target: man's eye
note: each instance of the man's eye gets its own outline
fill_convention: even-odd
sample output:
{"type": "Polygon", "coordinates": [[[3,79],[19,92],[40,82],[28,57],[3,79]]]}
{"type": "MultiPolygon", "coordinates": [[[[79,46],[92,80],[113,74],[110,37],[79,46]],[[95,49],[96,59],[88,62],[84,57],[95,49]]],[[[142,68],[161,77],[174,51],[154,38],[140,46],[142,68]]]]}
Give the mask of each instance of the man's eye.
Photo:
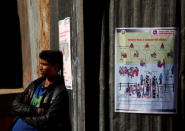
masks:
{"type": "Polygon", "coordinates": [[[48,64],[40,63],[40,65],[45,66],[49,65],[48,64]]]}

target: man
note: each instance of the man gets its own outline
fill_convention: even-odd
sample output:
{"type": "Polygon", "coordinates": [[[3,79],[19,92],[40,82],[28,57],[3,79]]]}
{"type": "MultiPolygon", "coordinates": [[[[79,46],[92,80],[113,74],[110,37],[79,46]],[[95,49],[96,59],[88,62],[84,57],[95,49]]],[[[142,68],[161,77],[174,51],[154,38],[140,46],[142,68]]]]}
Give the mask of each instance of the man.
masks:
{"type": "Polygon", "coordinates": [[[12,130],[15,131],[22,131],[27,130],[32,131],[49,130],[58,131],[56,130],[66,131],[70,131],[69,112],[69,108],[68,110],[69,104],[68,93],[67,93],[64,82],[63,75],[59,75],[58,73],[61,69],[61,74],[63,74],[63,57],[62,53],[58,51],[44,50],[39,54],[40,60],[40,71],[41,77],[36,80],[35,80],[28,86],[24,92],[17,96],[15,100],[13,101],[12,108],[14,114],[18,116],[17,120],[13,126],[12,130]]]}

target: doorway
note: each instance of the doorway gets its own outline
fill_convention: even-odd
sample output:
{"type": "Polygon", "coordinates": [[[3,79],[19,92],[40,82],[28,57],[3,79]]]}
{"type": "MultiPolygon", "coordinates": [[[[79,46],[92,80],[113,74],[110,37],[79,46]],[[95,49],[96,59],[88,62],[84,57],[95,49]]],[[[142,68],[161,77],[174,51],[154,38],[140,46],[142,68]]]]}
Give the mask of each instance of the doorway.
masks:
{"type": "Polygon", "coordinates": [[[3,88],[7,89],[8,88],[21,88],[22,86],[22,65],[21,46],[20,27],[19,23],[19,19],[17,9],[17,2],[16,0],[12,0],[11,3],[11,5],[9,1],[2,1],[2,5],[8,8],[1,8],[2,15],[1,16],[1,38],[0,57],[0,68],[1,72],[0,79],[0,86],[1,90],[3,88]],[[8,11],[4,10],[7,9],[8,11]]]}

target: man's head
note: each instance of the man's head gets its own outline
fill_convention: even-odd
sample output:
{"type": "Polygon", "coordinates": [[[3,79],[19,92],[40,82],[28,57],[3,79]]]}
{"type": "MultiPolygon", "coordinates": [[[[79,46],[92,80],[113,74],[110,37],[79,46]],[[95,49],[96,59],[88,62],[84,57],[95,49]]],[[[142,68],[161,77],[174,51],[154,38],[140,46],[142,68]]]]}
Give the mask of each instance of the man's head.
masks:
{"type": "Polygon", "coordinates": [[[44,50],[39,54],[40,62],[40,74],[45,77],[51,78],[56,76],[61,69],[61,75],[63,72],[63,57],[62,52],[58,51],[48,50],[44,50]]]}

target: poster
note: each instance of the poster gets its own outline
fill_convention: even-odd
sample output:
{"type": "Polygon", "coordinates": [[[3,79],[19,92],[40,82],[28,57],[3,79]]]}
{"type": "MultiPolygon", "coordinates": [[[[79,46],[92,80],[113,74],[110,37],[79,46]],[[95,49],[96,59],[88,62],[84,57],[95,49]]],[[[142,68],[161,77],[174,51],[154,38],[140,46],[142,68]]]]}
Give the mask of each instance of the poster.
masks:
{"type": "Polygon", "coordinates": [[[169,28],[116,28],[115,31],[115,112],[143,113],[151,113],[168,114],[172,114],[177,112],[177,80],[178,82],[177,71],[178,66],[177,63],[177,51],[178,47],[177,40],[177,32],[176,28],[169,28]]]}
{"type": "Polygon", "coordinates": [[[71,56],[70,39],[70,18],[68,17],[63,20],[61,20],[58,22],[59,26],[59,50],[62,51],[63,55],[63,72],[65,83],[67,89],[72,89],[72,80],[71,63],[71,56]]]}

